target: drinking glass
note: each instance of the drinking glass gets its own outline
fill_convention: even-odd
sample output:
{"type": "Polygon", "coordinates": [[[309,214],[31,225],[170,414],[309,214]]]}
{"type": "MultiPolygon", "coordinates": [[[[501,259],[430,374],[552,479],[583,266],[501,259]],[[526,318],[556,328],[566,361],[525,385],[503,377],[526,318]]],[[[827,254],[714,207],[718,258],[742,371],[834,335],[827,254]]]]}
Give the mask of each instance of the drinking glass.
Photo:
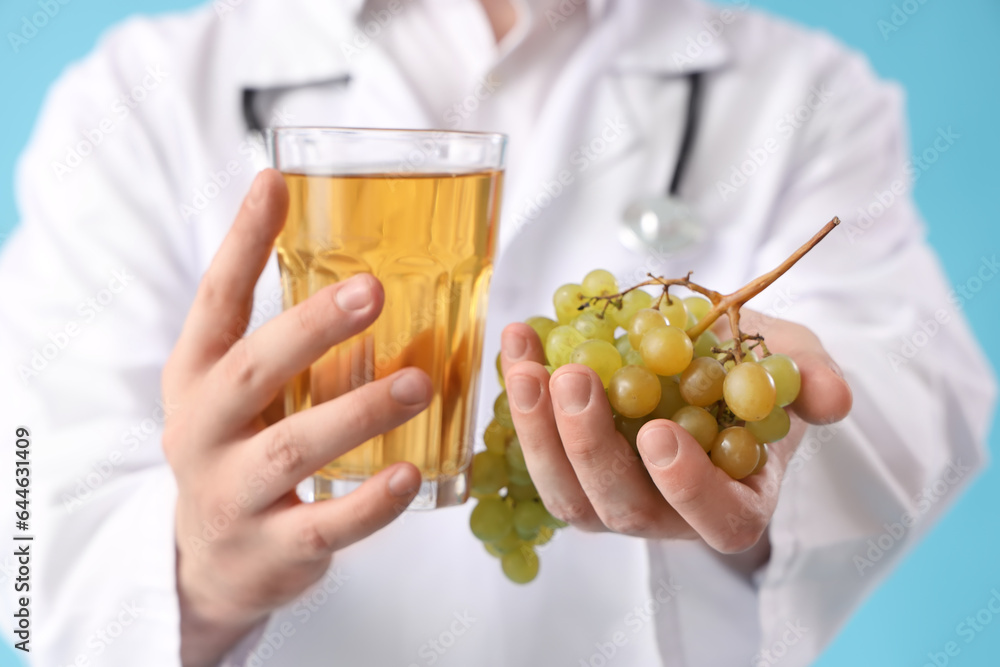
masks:
{"type": "Polygon", "coordinates": [[[468,495],[468,474],[473,448],[474,422],[488,291],[497,236],[506,140],[504,135],[466,132],[284,127],[268,130],[267,143],[272,165],[283,173],[290,195],[289,215],[276,243],[286,310],[322,288],[363,272],[374,274],[385,288],[385,306],[378,320],[363,332],[333,347],[288,385],[285,395],[285,414],[304,410],[409,366],[424,369],[432,380],[434,396],[428,408],[405,424],[376,437],[326,465],[313,478],[313,500],[342,496],[383,468],[402,460],[414,463],[424,479],[411,509],[427,509],[463,503],[468,495]]]}

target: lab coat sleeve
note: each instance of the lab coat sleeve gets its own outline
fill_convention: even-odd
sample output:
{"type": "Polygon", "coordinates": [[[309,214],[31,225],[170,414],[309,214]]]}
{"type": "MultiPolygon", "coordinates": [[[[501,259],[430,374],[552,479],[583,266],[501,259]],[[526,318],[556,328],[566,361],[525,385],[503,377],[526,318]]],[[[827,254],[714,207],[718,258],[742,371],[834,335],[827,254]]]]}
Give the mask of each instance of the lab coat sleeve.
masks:
{"type": "MultiPolygon", "coordinates": [[[[52,89],[18,168],[17,186],[20,226],[4,248],[0,265],[0,345],[3,362],[0,390],[9,409],[3,421],[26,425],[32,431],[32,524],[34,556],[32,573],[33,665],[179,666],[179,620],[175,576],[174,506],[177,488],[159,446],[164,417],[173,407],[160,399],[160,373],[180,330],[197,284],[191,229],[181,221],[169,171],[164,167],[165,142],[176,142],[181,113],[176,108],[169,54],[141,23],[111,34],[92,57],[71,68],[52,89]]],[[[3,475],[4,497],[13,496],[8,475],[3,475]]]]}
{"type": "MultiPolygon", "coordinates": [[[[772,268],[836,214],[844,223],[784,277],[750,305],[773,316],[803,323],[817,333],[853,388],[854,404],[850,416],[841,423],[810,428],[789,466],[769,531],[772,553],[760,585],[762,652],[782,645],[791,664],[806,664],[820,653],[860,603],[940,515],[984,464],[986,434],[997,390],[991,372],[963,317],[962,308],[970,297],[951,289],[930,247],[910,194],[911,183],[935,169],[929,161],[909,159],[901,95],[897,87],[877,81],[862,58],[842,54],[818,77],[816,91],[825,88],[833,94],[817,107],[811,119],[786,138],[792,151],[786,186],[774,205],[771,227],[756,252],[756,274],[772,268]]],[[[921,138],[919,155],[935,153],[943,164],[957,135],[946,125],[933,135],[921,138]]],[[[974,259],[959,271],[957,287],[986,265],[996,267],[995,256],[974,259]]]]}

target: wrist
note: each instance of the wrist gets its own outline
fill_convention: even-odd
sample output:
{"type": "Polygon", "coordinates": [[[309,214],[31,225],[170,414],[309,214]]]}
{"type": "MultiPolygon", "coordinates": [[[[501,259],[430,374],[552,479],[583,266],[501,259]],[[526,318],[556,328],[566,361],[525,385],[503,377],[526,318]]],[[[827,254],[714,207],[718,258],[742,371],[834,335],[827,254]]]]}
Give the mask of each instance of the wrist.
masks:
{"type": "Polygon", "coordinates": [[[212,583],[192,572],[178,550],[177,587],[180,616],[180,650],[181,664],[185,667],[210,667],[219,663],[223,656],[267,616],[266,612],[248,613],[247,608],[240,608],[223,600],[223,596],[211,594],[212,583]]]}

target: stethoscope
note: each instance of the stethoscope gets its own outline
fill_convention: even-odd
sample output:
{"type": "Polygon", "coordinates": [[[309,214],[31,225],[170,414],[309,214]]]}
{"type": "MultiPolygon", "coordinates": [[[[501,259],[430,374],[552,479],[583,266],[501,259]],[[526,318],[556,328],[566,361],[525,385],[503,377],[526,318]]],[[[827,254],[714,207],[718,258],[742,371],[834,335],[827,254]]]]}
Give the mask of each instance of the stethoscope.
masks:
{"type": "MultiPolygon", "coordinates": [[[[671,255],[696,244],[704,238],[705,231],[694,213],[679,196],[679,189],[687,168],[700,116],[702,97],[702,75],[699,71],[688,74],[688,96],[682,137],[669,186],[664,194],[635,199],[624,210],[619,226],[619,239],[626,248],[636,252],[652,252],[659,255],[671,255]]],[[[257,111],[257,95],[268,92],[286,92],[291,87],[278,89],[243,89],[242,108],[245,124],[251,133],[262,133],[264,126],[257,111]]],[[[350,78],[345,76],[329,81],[322,81],[307,85],[348,85],[350,78]]]]}
{"type": "Polygon", "coordinates": [[[689,94],[682,137],[671,180],[667,191],[661,195],[636,199],[629,204],[623,213],[619,229],[619,239],[624,246],[636,252],[651,252],[661,255],[671,255],[696,244],[704,238],[705,231],[694,213],[679,196],[679,189],[687,168],[700,116],[702,97],[702,76],[699,71],[688,75],[689,94]]]}

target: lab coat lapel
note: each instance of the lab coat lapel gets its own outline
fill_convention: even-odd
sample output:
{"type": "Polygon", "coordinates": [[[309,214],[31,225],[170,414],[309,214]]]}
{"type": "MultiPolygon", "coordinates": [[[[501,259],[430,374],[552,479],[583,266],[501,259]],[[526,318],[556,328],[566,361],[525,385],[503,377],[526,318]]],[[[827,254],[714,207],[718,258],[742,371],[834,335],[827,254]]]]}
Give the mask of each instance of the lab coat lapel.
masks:
{"type": "Polygon", "coordinates": [[[269,3],[259,20],[262,24],[256,32],[271,36],[265,45],[241,45],[243,70],[238,79],[244,88],[283,90],[294,90],[337,79],[345,79],[348,83],[347,94],[357,99],[378,100],[378,105],[356,105],[348,101],[342,107],[349,111],[334,123],[342,126],[423,129],[433,128],[435,124],[413,89],[382,49],[379,40],[368,36],[357,24],[364,5],[363,0],[346,0],[342,3],[289,0],[290,7],[284,3],[269,3]]]}

